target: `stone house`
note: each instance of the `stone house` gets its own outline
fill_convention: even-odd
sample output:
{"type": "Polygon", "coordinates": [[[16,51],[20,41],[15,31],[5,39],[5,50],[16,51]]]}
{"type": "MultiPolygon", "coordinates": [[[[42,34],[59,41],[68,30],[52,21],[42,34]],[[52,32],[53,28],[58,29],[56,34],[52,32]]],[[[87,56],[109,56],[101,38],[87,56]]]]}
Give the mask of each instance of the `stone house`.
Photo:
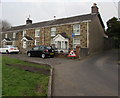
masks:
{"type": "Polygon", "coordinates": [[[89,14],[82,15],[65,18],[59,19],[55,19],[53,20],[36,23],[32,23],[32,22],[33,21],[28,18],[26,21],[26,25],[24,25],[13,27],[10,29],[2,32],[2,45],[10,44],[18,46],[21,52],[24,53],[29,49],[37,45],[47,45],[52,46],[58,49],[58,51],[68,52],[69,48],[70,49],[76,48],[76,46],[80,46],[82,48],[87,48],[89,49],[89,53],[100,51],[103,49],[104,35],[105,37],[104,30],[104,25],[101,18],[97,5],[94,2],[94,4],[91,8],[91,13],[89,14]]]}

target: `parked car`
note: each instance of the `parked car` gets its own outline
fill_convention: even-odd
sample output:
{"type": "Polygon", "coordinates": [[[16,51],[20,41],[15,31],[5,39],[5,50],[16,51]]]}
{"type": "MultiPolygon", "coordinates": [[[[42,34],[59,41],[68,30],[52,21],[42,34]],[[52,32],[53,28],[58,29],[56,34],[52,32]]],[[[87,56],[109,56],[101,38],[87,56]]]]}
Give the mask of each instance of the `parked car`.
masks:
{"type": "Polygon", "coordinates": [[[42,45],[40,46],[36,46],[32,48],[32,49],[27,51],[27,54],[29,57],[34,56],[43,57],[41,58],[50,57],[54,57],[55,53],[54,54],[54,49],[53,48],[49,46],[42,45]]]}
{"type": "Polygon", "coordinates": [[[11,53],[19,53],[19,50],[17,46],[9,45],[5,45],[4,47],[0,48],[0,53],[8,53],[6,54],[11,53]]]}

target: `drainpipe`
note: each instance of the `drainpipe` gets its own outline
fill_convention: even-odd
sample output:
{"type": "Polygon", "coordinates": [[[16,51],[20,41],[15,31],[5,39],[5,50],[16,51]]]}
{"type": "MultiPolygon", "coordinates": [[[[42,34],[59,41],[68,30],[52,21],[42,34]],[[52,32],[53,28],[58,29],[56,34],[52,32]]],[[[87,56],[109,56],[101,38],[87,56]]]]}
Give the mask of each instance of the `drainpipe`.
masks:
{"type": "Polygon", "coordinates": [[[43,33],[44,37],[43,35],[43,45],[45,45],[45,29],[44,27],[43,33]]]}
{"type": "Polygon", "coordinates": [[[89,48],[89,21],[87,21],[87,48],[89,48]]]}

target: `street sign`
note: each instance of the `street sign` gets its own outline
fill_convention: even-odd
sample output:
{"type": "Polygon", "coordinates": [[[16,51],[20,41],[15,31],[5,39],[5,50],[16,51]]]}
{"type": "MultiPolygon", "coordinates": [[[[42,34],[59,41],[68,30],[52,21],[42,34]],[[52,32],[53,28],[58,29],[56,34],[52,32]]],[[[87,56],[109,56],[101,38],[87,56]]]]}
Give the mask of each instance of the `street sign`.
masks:
{"type": "Polygon", "coordinates": [[[73,50],[71,50],[68,56],[69,57],[76,57],[76,55],[73,50]]]}
{"type": "Polygon", "coordinates": [[[75,36],[75,33],[72,33],[72,38],[76,37],[75,36]]]}

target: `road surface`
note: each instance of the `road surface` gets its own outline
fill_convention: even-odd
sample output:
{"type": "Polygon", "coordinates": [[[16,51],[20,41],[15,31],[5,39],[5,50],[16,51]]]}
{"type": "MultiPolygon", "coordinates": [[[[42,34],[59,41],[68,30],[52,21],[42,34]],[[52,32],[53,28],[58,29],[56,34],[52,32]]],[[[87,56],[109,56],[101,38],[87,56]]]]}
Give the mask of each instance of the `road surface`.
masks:
{"type": "Polygon", "coordinates": [[[72,61],[54,66],[54,73],[53,90],[53,96],[118,96],[118,69],[117,58],[118,52],[115,50],[111,50],[113,51],[103,52],[103,53],[92,56],[80,61],[72,61]]]}

